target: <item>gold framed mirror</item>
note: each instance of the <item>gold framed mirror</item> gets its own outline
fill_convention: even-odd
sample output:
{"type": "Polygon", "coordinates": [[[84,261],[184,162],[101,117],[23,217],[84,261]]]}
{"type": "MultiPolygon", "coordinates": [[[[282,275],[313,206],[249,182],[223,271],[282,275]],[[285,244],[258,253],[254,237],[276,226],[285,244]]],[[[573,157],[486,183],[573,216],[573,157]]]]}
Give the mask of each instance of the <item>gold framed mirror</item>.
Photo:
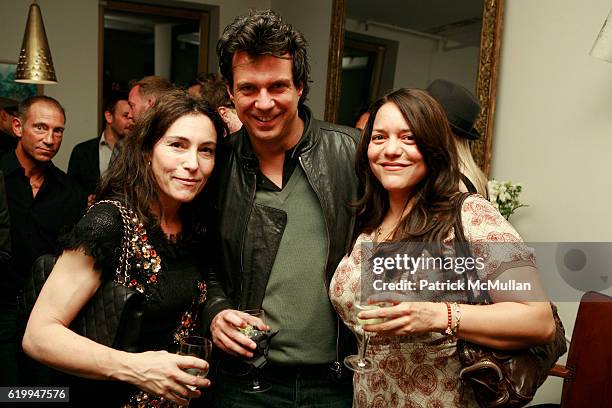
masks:
{"type": "MultiPolygon", "coordinates": [[[[479,56],[478,61],[473,65],[477,66],[475,93],[481,104],[481,111],[475,126],[481,135],[480,139],[472,143],[472,150],[475,160],[488,176],[491,168],[493,128],[498,74],[500,58],[503,9],[503,0],[483,0],[482,9],[479,56]]],[[[326,90],[325,120],[336,123],[340,106],[340,98],[342,87],[342,79],[343,53],[345,46],[345,30],[348,0],[332,0],[332,17],[330,31],[330,47],[328,57],[328,70],[326,90]]],[[[402,84],[394,84],[394,88],[399,88],[402,84]]]]}

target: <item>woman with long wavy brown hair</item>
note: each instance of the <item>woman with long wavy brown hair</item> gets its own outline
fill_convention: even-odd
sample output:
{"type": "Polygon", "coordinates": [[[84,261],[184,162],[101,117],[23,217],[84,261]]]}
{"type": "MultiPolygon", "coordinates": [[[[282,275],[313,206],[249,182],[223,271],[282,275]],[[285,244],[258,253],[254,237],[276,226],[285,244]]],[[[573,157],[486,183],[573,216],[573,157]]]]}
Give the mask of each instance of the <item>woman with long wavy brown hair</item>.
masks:
{"type": "MultiPolygon", "coordinates": [[[[468,305],[464,292],[448,290],[428,291],[416,302],[412,292],[407,300],[400,301],[396,297],[370,296],[363,285],[373,276],[372,260],[375,255],[389,253],[378,249],[385,243],[400,242],[418,243],[421,248],[452,248],[456,222],[461,223],[467,243],[485,242],[492,236],[503,236],[505,240],[520,243],[520,237],[492,205],[478,194],[466,197],[459,191],[460,177],[457,154],[449,124],[440,105],[424,91],[415,89],[399,89],[384,96],[371,106],[369,119],[357,150],[356,169],[364,194],[356,205],[358,225],[352,250],[340,263],[329,288],[332,303],[345,323],[360,336],[366,331],[373,334],[366,355],[374,361],[372,370],[354,375],[354,407],[402,406],[437,407],[477,406],[473,392],[459,380],[460,366],[456,351],[456,340],[461,339],[500,349],[515,349],[550,342],[554,336],[555,325],[548,302],[511,300],[500,291],[489,291],[493,305],[468,305]],[[357,307],[374,301],[387,300],[383,307],[362,311],[357,307]],[[357,317],[363,320],[384,319],[362,326],[357,317]]],[[[526,247],[518,245],[523,249],[502,260],[503,266],[486,261],[484,270],[478,272],[481,278],[494,279],[504,276],[528,276],[535,281],[537,273],[532,254],[526,247]]]]}
{"type": "MultiPolygon", "coordinates": [[[[67,380],[71,384],[70,401],[77,406],[168,406],[187,405],[188,399],[200,396],[198,388],[207,387],[210,382],[185,370],[208,371],[208,363],[200,358],[176,354],[178,340],[191,330],[197,330],[196,318],[205,296],[204,269],[208,258],[202,253],[204,234],[203,223],[190,208],[202,193],[213,172],[217,139],[223,135],[224,127],[218,114],[204,102],[181,91],[172,91],[165,94],[139,118],[119,157],[106,174],[97,193],[97,201],[65,239],[64,248],[42,290],[32,311],[23,340],[23,347],[27,354],[45,364],[72,375],[67,380]],[[142,327],[134,347],[138,352],[118,350],[71,331],[71,324],[102,285],[114,279],[125,262],[129,278],[120,277],[119,284],[126,284],[145,295],[143,315],[138,322],[142,327]],[[125,238],[124,231],[128,228],[134,233],[125,238]]],[[[125,325],[136,326],[136,321],[127,321],[125,325]]]]}

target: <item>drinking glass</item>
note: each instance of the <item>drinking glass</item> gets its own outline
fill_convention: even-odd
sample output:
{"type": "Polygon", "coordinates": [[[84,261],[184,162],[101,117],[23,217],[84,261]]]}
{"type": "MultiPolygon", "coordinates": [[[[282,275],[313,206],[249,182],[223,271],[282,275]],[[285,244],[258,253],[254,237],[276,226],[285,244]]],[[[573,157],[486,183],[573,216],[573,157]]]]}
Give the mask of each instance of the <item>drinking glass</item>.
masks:
{"type": "MultiPolygon", "coordinates": [[[[363,330],[362,338],[359,349],[358,355],[350,355],[345,358],[344,361],[345,366],[351,370],[360,373],[366,373],[376,371],[378,368],[378,364],[371,358],[365,356],[371,335],[371,333],[363,330]]],[[[354,307],[358,313],[362,311],[375,309],[385,306],[382,304],[373,304],[363,305],[355,304],[354,307]]],[[[384,322],[384,319],[380,318],[368,319],[357,319],[358,324],[362,326],[369,324],[378,324],[384,322]]],[[[359,337],[358,330],[355,335],[359,337]]]]}
{"type": "MultiPolygon", "coordinates": [[[[178,354],[192,356],[203,359],[208,361],[208,359],[212,350],[212,342],[204,337],[198,336],[187,336],[180,340],[178,354]]],[[[192,375],[199,377],[206,377],[208,373],[208,367],[205,371],[197,368],[188,368],[183,370],[192,375]]],[[[185,386],[192,390],[196,390],[197,387],[189,385],[185,386]]],[[[188,405],[189,405],[191,398],[189,398],[188,405]]]]}
{"type": "MultiPolygon", "coordinates": [[[[271,388],[271,384],[264,382],[260,380],[260,369],[252,365],[252,371],[251,369],[252,376],[251,383],[245,386],[242,390],[248,393],[254,393],[265,392],[271,388]]],[[[266,312],[262,309],[243,310],[242,312],[258,318],[266,325],[265,313],[266,312]]],[[[246,327],[239,330],[244,334],[253,340],[254,333],[255,334],[253,329],[259,329],[258,327],[254,326],[249,323],[246,327]]],[[[246,361],[249,365],[252,359],[246,361]]]]}

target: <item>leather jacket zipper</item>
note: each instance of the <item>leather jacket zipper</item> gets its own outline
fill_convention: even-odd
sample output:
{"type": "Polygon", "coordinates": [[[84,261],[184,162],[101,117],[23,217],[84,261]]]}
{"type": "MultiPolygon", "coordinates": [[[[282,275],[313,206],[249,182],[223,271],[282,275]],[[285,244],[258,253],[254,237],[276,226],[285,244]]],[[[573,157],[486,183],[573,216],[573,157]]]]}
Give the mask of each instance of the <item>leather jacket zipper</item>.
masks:
{"type": "MultiPolygon", "coordinates": [[[[315,186],[311,180],[302,160],[301,154],[298,159],[300,166],[305,174],[309,184],[315,193],[321,206],[322,214],[323,212],[327,236],[327,243],[325,263],[324,278],[326,289],[329,293],[330,282],[328,281],[327,270],[329,259],[331,238],[327,219],[321,198],[315,186]]],[[[336,313],[335,318],[337,326],[336,341],[336,361],[330,364],[330,370],[335,374],[338,379],[342,376],[342,364],[340,363],[339,352],[340,321],[336,313]]]]}
{"type": "Polygon", "coordinates": [[[250,204],[246,219],[246,222],[242,234],[242,238],[240,252],[240,266],[241,270],[240,281],[240,298],[237,310],[241,310],[242,306],[243,292],[243,280],[245,272],[244,271],[244,249],[246,237],[246,230],[247,230],[255,199],[257,188],[257,177],[256,173],[253,173],[253,184],[254,182],[253,192],[251,196],[250,204]]]}

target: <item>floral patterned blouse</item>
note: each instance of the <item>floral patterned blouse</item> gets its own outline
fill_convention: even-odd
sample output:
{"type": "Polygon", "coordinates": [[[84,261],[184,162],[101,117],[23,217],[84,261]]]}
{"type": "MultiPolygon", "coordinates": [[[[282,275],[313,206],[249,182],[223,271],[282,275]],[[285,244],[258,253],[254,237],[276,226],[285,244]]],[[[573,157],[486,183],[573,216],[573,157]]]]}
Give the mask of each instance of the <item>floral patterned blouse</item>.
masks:
{"type": "MultiPolygon", "coordinates": [[[[478,407],[471,387],[463,385],[459,377],[460,365],[456,352],[456,342],[454,338],[441,333],[433,332],[424,334],[379,338],[372,336],[366,354],[378,363],[379,370],[364,374],[355,373],[353,406],[360,408],[370,407],[374,408],[401,407],[419,408],[478,407]]],[[[517,232],[487,200],[477,194],[466,198],[462,206],[461,215],[466,240],[471,243],[482,242],[516,242],[510,251],[487,258],[484,269],[478,272],[480,278],[492,279],[508,269],[525,265],[535,266],[533,252],[523,245],[517,232]]],[[[352,306],[361,303],[361,275],[362,261],[368,258],[368,245],[361,244],[373,242],[373,234],[360,234],[350,255],[344,257],[338,266],[330,286],[330,297],[337,312],[348,327],[358,335],[360,341],[363,330],[356,320],[357,310],[352,306]]],[[[455,235],[452,231],[446,243],[452,243],[455,235]]]]}

